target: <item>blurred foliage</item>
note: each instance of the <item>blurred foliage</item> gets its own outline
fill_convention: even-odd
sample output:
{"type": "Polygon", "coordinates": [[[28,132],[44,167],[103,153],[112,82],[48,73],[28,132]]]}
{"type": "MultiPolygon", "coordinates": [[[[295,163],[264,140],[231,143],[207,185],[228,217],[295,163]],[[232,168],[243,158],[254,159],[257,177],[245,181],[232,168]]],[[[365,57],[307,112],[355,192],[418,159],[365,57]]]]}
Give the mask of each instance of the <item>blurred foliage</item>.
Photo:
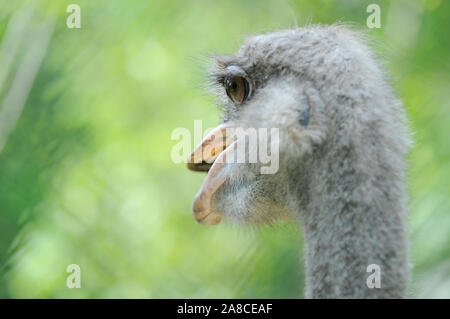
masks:
{"type": "Polygon", "coordinates": [[[366,25],[366,6],[374,1],[237,1],[120,1],[116,0],[24,1],[0,0],[0,110],[10,107],[14,115],[0,121],[0,133],[10,127],[0,154],[0,297],[25,298],[119,297],[172,298],[295,298],[303,296],[304,279],[301,234],[294,224],[248,229],[224,223],[217,227],[206,227],[195,223],[190,213],[191,201],[205,175],[186,171],[185,165],[173,163],[170,158],[172,145],[171,131],[179,126],[193,130],[194,119],[204,119],[205,128],[219,124],[219,113],[213,104],[213,98],[204,94],[202,68],[209,52],[231,53],[237,49],[245,35],[313,23],[351,22],[374,38],[374,48],[382,57],[407,110],[417,142],[409,157],[410,221],[411,255],[414,266],[410,297],[450,297],[450,149],[448,140],[450,119],[449,60],[450,44],[448,40],[450,1],[376,1],[381,7],[382,29],[367,30],[366,25]],[[66,267],[73,262],[81,266],[82,289],[68,289],[66,267]],[[81,6],[82,29],[68,29],[66,8],[72,2],[81,6]],[[44,54],[41,62],[37,57],[39,49],[44,54]],[[34,77],[29,66],[38,68],[34,77]]]}

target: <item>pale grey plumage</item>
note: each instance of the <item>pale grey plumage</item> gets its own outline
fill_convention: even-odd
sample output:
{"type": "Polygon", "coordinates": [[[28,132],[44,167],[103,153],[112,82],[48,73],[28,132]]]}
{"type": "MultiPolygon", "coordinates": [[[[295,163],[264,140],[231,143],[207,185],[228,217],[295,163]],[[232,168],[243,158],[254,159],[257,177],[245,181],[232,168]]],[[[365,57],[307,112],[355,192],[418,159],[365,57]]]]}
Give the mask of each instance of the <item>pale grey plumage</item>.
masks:
{"type": "Polygon", "coordinates": [[[281,217],[292,217],[299,222],[304,232],[306,268],[306,296],[312,298],[388,298],[405,296],[409,273],[407,253],[405,158],[410,141],[405,113],[374,56],[359,34],[343,26],[311,26],[250,37],[235,55],[217,57],[217,67],[212,74],[219,86],[217,92],[224,106],[224,120],[240,127],[280,128],[280,169],[275,175],[259,175],[259,164],[229,164],[222,172],[228,175],[228,181],[215,195],[213,207],[227,219],[246,224],[270,222],[281,217]],[[254,82],[254,92],[251,98],[242,105],[236,106],[230,103],[223,91],[221,80],[231,64],[241,67],[254,82]],[[368,264],[378,264],[381,268],[381,288],[369,289],[366,284],[368,264]]]}

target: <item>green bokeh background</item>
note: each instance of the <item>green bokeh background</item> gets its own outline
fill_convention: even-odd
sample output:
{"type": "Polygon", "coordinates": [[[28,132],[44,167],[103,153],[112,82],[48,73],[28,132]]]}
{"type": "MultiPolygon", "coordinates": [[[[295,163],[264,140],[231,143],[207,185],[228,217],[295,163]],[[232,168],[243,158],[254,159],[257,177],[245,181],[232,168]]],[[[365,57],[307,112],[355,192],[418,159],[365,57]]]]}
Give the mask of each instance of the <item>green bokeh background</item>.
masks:
{"type": "Polygon", "coordinates": [[[183,127],[193,131],[193,120],[202,119],[205,128],[217,126],[221,118],[212,98],[201,89],[204,82],[202,69],[209,53],[233,53],[246,35],[314,23],[350,22],[356,27],[366,31],[373,40],[373,47],[380,54],[405,105],[414,132],[415,144],[409,156],[410,224],[411,260],[414,265],[409,297],[450,297],[450,89],[449,1],[292,1],[158,1],[154,0],[128,1],[111,0],[25,1],[0,0],[0,297],[15,298],[295,298],[303,296],[304,277],[301,232],[295,225],[286,224],[250,229],[224,223],[212,228],[196,224],[190,213],[191,202],[204,176],[171,161],[171,150],[177,141],[170,140],[174,128],[183,127]],[[68,29],[66,8],[71,2],[81,6],[81,29],[68,29]],[[381,8],[381,29],[368,29],[366,6],[376,2],[381,8]],[[81,268],[81,289],[68,289],[66,266],[77,263],[81,268]]]}

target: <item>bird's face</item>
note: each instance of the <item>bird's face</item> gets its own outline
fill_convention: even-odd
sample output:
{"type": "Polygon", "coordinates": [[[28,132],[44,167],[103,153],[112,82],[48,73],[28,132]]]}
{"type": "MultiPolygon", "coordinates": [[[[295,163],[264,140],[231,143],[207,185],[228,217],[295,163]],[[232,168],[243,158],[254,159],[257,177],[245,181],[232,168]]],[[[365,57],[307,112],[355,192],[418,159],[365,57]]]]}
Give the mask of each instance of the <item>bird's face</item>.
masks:
{"type": "MultiPolygon", "coordinates": [[[[240,223],[249,224],[265,223],[290,216],[290,196],[297,197],[299,181],[307,176],[307,163],[314,151],[324,141],[325,133],[321,126],[323,109],[309,80],[294,72],[286,65],[269,65],[267,59],[255,59],[255,50],[259,49],[254,40],[248,43],[235,55],[216,58],[216,68],[211,76],[224,113],[223,123],[211,132],[192,153],[188,160],[188,167],[193,170],[208,172],[206,177],[193,202],[193,217],[200,223],[214,225],[225,219],[240,223]]],[[[255,39],[262,45],[271,42],[270,38],[255,39]]]]}

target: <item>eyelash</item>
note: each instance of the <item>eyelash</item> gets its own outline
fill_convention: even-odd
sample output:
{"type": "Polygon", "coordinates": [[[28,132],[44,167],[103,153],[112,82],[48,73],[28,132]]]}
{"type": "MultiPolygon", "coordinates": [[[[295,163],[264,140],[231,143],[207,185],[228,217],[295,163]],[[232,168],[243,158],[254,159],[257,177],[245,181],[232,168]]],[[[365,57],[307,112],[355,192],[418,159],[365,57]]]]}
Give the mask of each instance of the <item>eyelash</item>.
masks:
{"type": "Polygon", "coordinates": [[[244,103],[246,101],[253,95],[254,85],[250,78],[249,78],[244,70],[240,67],[236,65],[230,65],[223,69],[220,69],[217,73],[213,73],[211,77],[214,83],[220,88],[220,92],[224,92],[230,102],[237,105],[244,103]],[[244,100],[240,103],[236,103],[231,97],[228,93],[226,85],[226,80],[232,78],[236,78],[240,77],[244,79],[247,91],[244,100]]]}

